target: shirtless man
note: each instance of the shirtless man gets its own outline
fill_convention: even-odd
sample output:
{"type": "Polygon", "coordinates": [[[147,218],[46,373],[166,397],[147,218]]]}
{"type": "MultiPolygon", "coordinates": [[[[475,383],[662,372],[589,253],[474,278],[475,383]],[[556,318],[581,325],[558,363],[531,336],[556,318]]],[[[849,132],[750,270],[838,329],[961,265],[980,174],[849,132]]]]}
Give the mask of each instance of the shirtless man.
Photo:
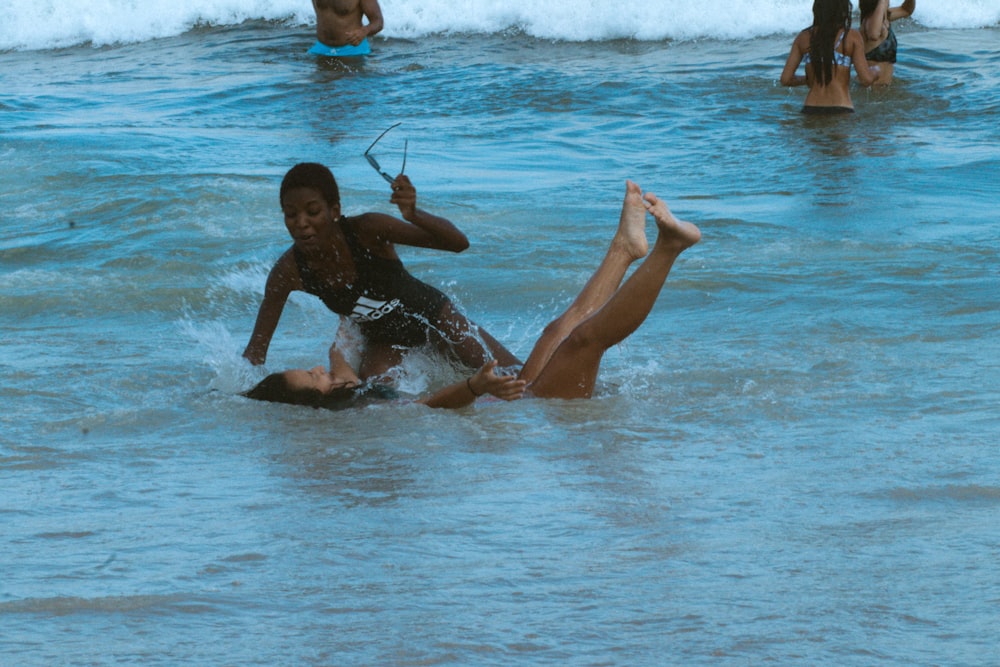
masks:
{"type": "Polygon", "coordinates": [[[311,54],[329,56],[349,56],[366,55],[370,53],[370,47],[366,38],[379,32],[383,29],[383,17],[377,0],[312,0],[317,19],[317,43],[309,50],[311,54]]]}

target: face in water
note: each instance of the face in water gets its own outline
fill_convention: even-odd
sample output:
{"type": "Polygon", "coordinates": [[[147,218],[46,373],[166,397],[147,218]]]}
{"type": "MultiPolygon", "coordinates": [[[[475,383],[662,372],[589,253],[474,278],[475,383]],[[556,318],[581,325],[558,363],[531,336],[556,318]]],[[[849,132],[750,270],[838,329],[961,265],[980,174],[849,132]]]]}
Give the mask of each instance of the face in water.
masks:
{"type": "Polygon", "coordinates": [[[287,370],[283,373],[289,388],[294,391],[309,390],[317,390],[324,394],[329,394],[335,389],[358,384],[336,379],[322,366],[318,366],[308,370],[302,369],[287,370]]]}

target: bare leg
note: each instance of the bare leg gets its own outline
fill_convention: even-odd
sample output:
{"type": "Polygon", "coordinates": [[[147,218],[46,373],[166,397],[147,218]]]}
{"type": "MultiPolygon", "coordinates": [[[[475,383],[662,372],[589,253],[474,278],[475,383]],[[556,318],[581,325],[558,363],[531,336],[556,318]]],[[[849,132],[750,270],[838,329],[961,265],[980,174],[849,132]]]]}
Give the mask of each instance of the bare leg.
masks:
{"type": "Polygon", "coordinates": [[[487,332],[470,321],[450,303],[446,303],[440,312],[438,327],[432,331],[432,338],[440,351],[454,355],[465,365],[473,369],[478,369],[491,359],[496,359],[501,367],[521,365],[521,361],[487,332]]]}
{"type": "Polygon", "coordinates": [[[660,231],[652,252],[601,309],[578,325],[558,347],[538,374],[530,388],[532,394],[542,397],[575,398],[589,397],[593,391],[601,359],[608,348],[620,342],[637,329],[646,318],[656,300],[674,262],[682,251],[700,241],[700,231],[692,224],[677,220],[671,213],[664,202],[648,192],[644,197],[645,207],[654,217],[660,231]]]}
{"type": "Polygon", "coordinates": [[[402,363],[403,351],[392,345],[368,341],[362,354],[358,374],[361,379],[366,380],[383,376],[392,368],[402,363]]]}
{"type": "Polygon", "coordinates": [[[618,288],[628,268],[632,262],[645,256],[649,248],[645,234],[645,220],[646,210],[639,186],[627,180],[624,202],[617,231],[602,262],[574,301],[562,315],[548,325],[534,347],[519,376],[529,382],[535,379],[540,371],[545,367],[555,350],[578,324],[607,302],[618,288]]]}

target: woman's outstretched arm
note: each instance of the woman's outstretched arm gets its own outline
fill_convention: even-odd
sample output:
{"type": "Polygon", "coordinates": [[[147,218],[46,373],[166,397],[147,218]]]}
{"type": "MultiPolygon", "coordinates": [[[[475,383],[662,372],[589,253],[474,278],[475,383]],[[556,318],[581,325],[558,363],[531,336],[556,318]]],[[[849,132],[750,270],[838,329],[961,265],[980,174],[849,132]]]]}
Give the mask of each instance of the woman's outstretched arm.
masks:
{"type": "Polygon", "coordinates": [[[368,246],[373,248],[379,245],[396,244],[435,249],[458,253],[462,252],[469,247],[469,241],[466,235],[448,219],[430,213],[417,207],[417,191],[407,175],[399,174],[392,184],[393,193],[390,202],[398,206],[402,220],[386,214],[372,212],[363,215],[364,225],[360,231],[365,237],[368,246]]]}
{"type": "Polygon", "coordinates": [[[432,408],[456,409],[470,405],[479,397],[485,394],[489,394],[501,399],[509,401],[518,399],[522,397],[527,383],[512,375],[505,375],[499,376],[494,373],[498,361],[492,360],[479,369],[476,373],[462,381],[457,382],[443,388],[419,402],[432,408]]]}

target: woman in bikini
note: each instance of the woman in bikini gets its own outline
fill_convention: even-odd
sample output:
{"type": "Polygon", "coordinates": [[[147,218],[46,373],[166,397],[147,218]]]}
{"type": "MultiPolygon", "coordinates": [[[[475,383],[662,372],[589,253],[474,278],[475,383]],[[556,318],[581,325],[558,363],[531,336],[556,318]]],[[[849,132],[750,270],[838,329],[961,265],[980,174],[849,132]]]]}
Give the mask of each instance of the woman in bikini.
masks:
{"type": "Polygon", "coordinates": [[[812,26],[800,32],[794,41],[781,76],[781,85],[790,86],[808,85],[809,89],[801,112],[808,114],[830,114],[853,113],[854,109],[850,94],[850,71],[853,66],[862,85],[869,86],[874,83],[878,74],[878,67],[870,67],[865,59],[863,41],[859,31],[851,29],[851,3],[847,0],[815,0],[813,7],[814,22],[812,26]],[[801,63],[805,63],[805,76],[795,73],[801,63]]]}
{"type": "Polygon", "coordinates": [[[859,4],[861,33],[863,38],[866,58],[869,62],[878,63],[879,73],[875,84],[880,85],[888,85],[892,81],[897,52],[897,41],[891,26],[891,22],[911,16],[915,10],[915,0],[904,0],[900,6],[890,8],[888,0],[860,0],[859,4]]]}
{"type": "MultiPolygon", "coordinates": [[[[496,375],[497,360],[490,361],[466,379],[445,387],[419,402],[433,408],[457,408],[469,405],[482,395],[488,394],[504,400],[514,400],[526,394],[542,398],[589,398],[593,393],[601,360],[606,350],[622,341],[637,329],[649,314],[676,259],[684,250],[700,241],[700,231],[695,225],[676,219],[663,201],[651,193],[643,194],[637,185],[629,180],[617,231],[603,260],[575,300],[563,314],[546,327],[518,375],[496,375]],[[645,216],[649,211],[658,225],[658,237],[650,252],[645,233],[645,216]],[[630,265],[645,256],[644,260],[628,279],[622,282],[630,265]]],[[[349,397],[359,386],[360,380],[342,359],[336,359],[328,370],[320,366],[310,370],[291,370],[269,376],[244,395],[255,399],[324,407],[349,397]]]]}

